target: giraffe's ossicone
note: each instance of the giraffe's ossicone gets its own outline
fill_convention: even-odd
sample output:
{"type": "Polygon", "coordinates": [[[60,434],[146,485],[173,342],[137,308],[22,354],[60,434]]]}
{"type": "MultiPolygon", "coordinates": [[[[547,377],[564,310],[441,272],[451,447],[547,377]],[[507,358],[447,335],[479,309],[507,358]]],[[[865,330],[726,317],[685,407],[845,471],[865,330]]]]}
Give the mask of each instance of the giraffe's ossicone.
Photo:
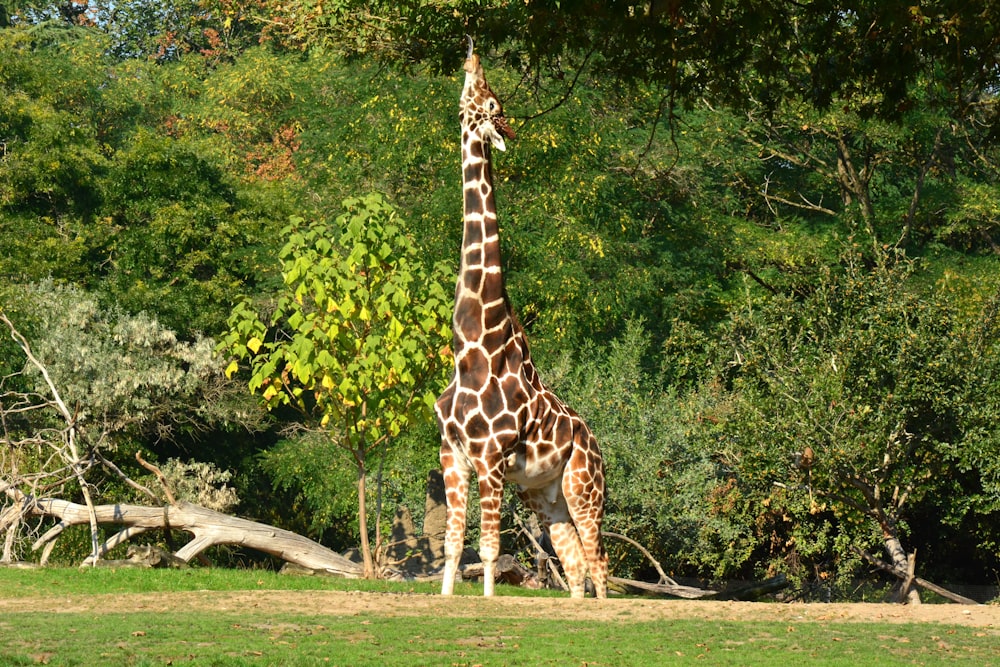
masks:
{"type": "Polygon", "coordinates": [[[435,405],[442,441],[440,455],[447,495],[447,521],[443,594],[452,594],[464,540],[470,477],[474,472],[478,481],[481,507],[480,555],[484,569],[484,595],[494,594],[494,574],[500,546],[500,514],[504,483],[513,482],[523,503],[535,512],[550,536],[574,597],[584,597],[586,576],[589,571],[597,597],[606,597],[607,559],[601,536],[605,496],[604,465],[596,439],[582,419],[542,384],[532,362],[524,331],[513,313],[504,288],[497,217],[491,170],[491,148],[505,150],[505,139],[516,138],[487,82],[470,40],[460,107],[464,201],[464,230],[453,321],[454,377],[435,405]]]}

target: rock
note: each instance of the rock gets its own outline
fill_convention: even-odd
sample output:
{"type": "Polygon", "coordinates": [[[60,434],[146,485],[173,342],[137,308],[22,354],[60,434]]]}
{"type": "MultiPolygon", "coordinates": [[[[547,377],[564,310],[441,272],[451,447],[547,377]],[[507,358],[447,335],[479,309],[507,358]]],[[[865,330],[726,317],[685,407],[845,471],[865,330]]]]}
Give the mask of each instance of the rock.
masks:
{"type": "Polygon", "coordinates": [[[188,567],[187,563],[170,552],[164,549],[154,545],[129,545],[127,552],[128,560],[139,565],[143,565],[154,568],[168,568],[183,569],[188,567]]]}
{"type": "Polygon", "coordinates": [[[415,528],[410,509],[403,505],[399,505],[393,519],[389,544],[386,553],[389,563],[407,570],[412,569],[413,556],[418,555],[418,540],[415,534],[415,528]]]}
{"type": "Polygon", "coordinates": [[[444,547],[447,519],[447,509],[446,492],[442,472],[438,469],[433,469],[428,474],[427,478],[423,527],[423,537],[426,541],[426,548],[428,567],[431,571],[444,566],[444,547]]]}

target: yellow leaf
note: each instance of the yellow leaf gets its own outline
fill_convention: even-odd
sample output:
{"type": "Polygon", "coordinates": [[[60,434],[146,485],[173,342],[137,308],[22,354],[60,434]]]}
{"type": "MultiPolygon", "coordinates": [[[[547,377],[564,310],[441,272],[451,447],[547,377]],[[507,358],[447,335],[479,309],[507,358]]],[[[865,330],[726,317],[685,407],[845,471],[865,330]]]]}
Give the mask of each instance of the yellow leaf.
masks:
{"type": "Polygon", "coordinates": [[[238,370],[239,366],[236,360],[232,360],[225,370],[225,374],[227,378],[231,378],[234,373],[238,370]]]}
{"type": "Polygon", "coordinates": [[[253,337],[249,340],[248,340],[246,345],[248,349],[252,352],[256,354],[259,350],[263,342],[257,337],[253,337]]]}

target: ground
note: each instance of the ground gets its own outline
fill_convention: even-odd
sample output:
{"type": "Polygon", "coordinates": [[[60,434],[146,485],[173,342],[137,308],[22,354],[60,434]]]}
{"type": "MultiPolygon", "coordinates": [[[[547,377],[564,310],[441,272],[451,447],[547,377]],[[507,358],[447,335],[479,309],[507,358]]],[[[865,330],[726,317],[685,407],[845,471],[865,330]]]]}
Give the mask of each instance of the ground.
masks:
{"type": "Polygon", "coordinates": [[[373,613],[403,616],[477,616],[486,613],[494,617],[559,617],[583,620],[619,620],[623,621],[689,619],[790,622],[803,621],[841,622],[939,623],[975,627],[1000,628],[1000,605],[965,606],[953,604],[926,604],[914,606],[857,603],[849,604],[793,604],[645,599],[574,600],[557,598],[496,597],[492,599],[466,596],[447,598],[436,595],[325,591],[243,591],[229,592],[199,591],[102,595],[64,595],[0,599],[0,618],[8,611],[114,613],[148,611],[174,611],[181,609],[228,612],[257,608],[291,611],[308,615],[360,615],[373,613]]]}

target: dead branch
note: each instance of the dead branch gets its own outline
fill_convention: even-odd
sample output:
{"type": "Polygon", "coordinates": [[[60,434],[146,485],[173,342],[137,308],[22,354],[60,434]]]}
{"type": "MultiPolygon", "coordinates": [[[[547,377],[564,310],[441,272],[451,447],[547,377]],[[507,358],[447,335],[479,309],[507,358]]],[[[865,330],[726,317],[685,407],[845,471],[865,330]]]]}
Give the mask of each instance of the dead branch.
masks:
{"type": "Polygon", "coordinates": [[[539,542],[531,530],[526,526],[518,513],[515,510],[512,514],[521,531],[536,549],[536,553],[546,555],[544,562],[549,575],[555,583],[561,590],[568,591],[569,587],[565,582],[552,559],[548,557],[548,553],[539,542]]]}
{"type": "Polygon", "coordinates": [[[810,201],[801,193],[797,193],[802,202],[797,202],[778,195],[773,194],[769,191],[770,187],[770,178],[765,176],[765,181],[763,187],[757,191],[764,199],[773,214],[777,214],[776,210],[771,204],[772,201],[802,210],[817,212],[833,216],[837,215],[837,212],[820,204],[817,204],[810,201]]]}
{"type": "Polygon", "coordinates": [[[65,451],[60,453],[68,462],[80,486],[89,515],[91,534],[92,555],[96,561],[98,557],[98,526],[89,484],[84,475],[86,470],[78,450],[76,439],[77,434],[76,415],[68,409],[46,367],[35,356],[27,340],[15,327],[5,314],[0,311],[0,319],[8,328],[12,338],[22,350],[28,361],[39,371],[47,386],[51,395],[51,400],[46,399],[44,403],[57,409],[66,425],[62,436],[69,453],[68,458],[65,451]]]}
{"type": "Polygon", "coordinates": [[[636,541],[623,535],[614,532],[602,531],[603,536],[623,541],[633,546],[642,552],[653,565],[659,574],[659,583],[674,586],[678,586],[677,582],[665,574],[660,564],[652,555],[649,551],[636,541]]]}
{"type": "Polygon", "coordinates": [[[766,595],[774,593],[787,587],[789,583],[785,574],[779,574],[775,576],[760,582],[756,582],[728,590],[719,592],[705,598],[715,600],[728,600],[751,601],[756,600],[766,595]]]}
{"type": "MultiPolygon", "coordinates": [[[[522,566],[511,554],[500,554],[495,567],[495,581],[531,589],[542,589],[542,584],[535,573],[522,566]]],[[[460,571],[463,579],[475,579],[483,576],[484,568],[482,563],[472,563],[462,567],[460,571]]]]}
{"type": "Polygon", "coordinates": [[[176,505],[177,502],[166,479],[158,467],[144,460],[141,454],[138,450],[135,455],[136,460],[140,465],[154,474],[159,482],[170,505],[176,505]]]}
{"type": "Polygon", "coordinates": [[[162,500],[147,487],[134,481],[116,465],[111,461],[105,457],[99,452],[95,452],[95,457],[99,462],[118,476],[125,483],[143,494],[153,502],[159,502],[162,500]]]}
{"type": "Polygon", "coordinates": [[[771,143],[766,143],[754,137],[748,129],[741,130],[740,134],[746,142],[758,150],[762,160],[778,159],[805,169],[810,169],[827,178],[831,177],[833,172],[828,162],[820,156],[803,147],[782,139],[782,133],[779,128],[768,126],[768,137],[771,143]],[[776,143],[784,144],[789,150],[782,150],[776,147],[776,143]]]}
{"type": "Polygon", "coordinates": [[[789,584],[785,575],[781,574],[761,582],[756,582],[726,591],[719,591],[675,584],[655,584],[616,577],[609,577],[609,585],[613,585],[617,589],[624,593],[636,592],[674,598],[710,600],[733,600],[750,601],[786,588],[789,584]]]}

